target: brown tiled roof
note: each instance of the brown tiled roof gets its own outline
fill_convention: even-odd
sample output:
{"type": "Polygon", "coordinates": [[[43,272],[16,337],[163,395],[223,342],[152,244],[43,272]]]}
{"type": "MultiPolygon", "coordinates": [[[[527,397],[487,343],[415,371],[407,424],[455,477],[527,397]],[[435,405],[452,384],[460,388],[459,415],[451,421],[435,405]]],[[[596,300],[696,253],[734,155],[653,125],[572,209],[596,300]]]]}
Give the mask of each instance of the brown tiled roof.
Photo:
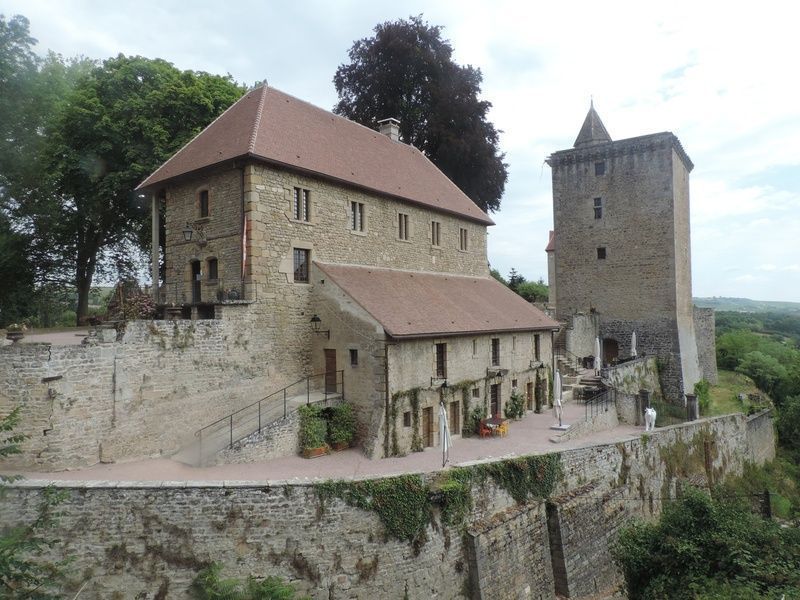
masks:
{"type": "Polygon", "coordinates": [[[555,243],[554,232],[555,231],[551,230],[549,232],[549,236],[548,243],[545,249],[546,253],[547,252],[555,251],[555,243]]]}
{"type": "Polygon", "coordinates": [[[267,86],[262,86],[246,94],[144,181],[137,189],[153,186],[197,170],[230,160],[247,157],[321,176],[334,180],[455,214],[489,225],[493,224],[492,220],[418,150],[404,143],[393,141],[384,135],[267,86]]]}
{"type": "Polygon", "coordinates": [[[519,331],[557,328],[559,324],[492,277],[478,277],[322,263],[314,263],[322,272],[381,324],[388,335],[395,338],[407,338],[457,335],[509,331],[519,331]]]}

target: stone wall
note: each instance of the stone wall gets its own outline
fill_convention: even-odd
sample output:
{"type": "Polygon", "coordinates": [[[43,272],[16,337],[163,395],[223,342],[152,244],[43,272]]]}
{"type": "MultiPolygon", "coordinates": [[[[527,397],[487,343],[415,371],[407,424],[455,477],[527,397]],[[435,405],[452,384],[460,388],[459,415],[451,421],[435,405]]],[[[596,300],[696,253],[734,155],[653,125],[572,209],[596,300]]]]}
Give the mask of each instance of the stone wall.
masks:
{"type": "Polygon", "coordinates": [[[612,367],[604,368],[601,373],[604,384],[624,394],[635,395],[641,390],[647,390],[656,398],[661,397],[657,359],[652,356],[644,356],[612,367]]]}
{"type": "Polygon", "coordinates": [[[600,328],[600,319],[597,313],[577,313],[572,315],[569,321],[569,325],[566,330],[566,349],[579,358],[595,355],[595,341],[599,334],[600,328]]]}
{"type": "Polygon", "coordinates": [[[533,600],[546,600],[552,598],[554,586],[544,502],[512,507],[487,520],[474,523],[466,533],[466,552],[469,559],[470,589],[474,598],[529,598],[533,600]]]}
{"type": "Polygon", "coordinates": [[[235,443],[232,448],[225,448],[214,455],[213,463],[220,465],[224,464],[249,463],[263,461],[299,454],[301,449],[299,442],[299,414],[296,410],[269,424],[261,430],[235,443]]]}
{"type": "MultiPolygon", "coordinates": [[[[520,506],[491,479],[471,487],[472,507],[468,520],[473,535],[462,536],[457,528],[444,525],[437,510],[431,513],[424,542],[416,545],[390,537],[375,512],[355,508],[334,497],[322,501],[316,485],[290,482],[96,482],[59,484],[67,493],[55,533],[62,541],[51,547],[52,555],[71,556],[72,595],[86,581],[81,598],[180,598],[200,568],[212,561],[223,563],[225,576],[276,575],[292,580],[314,599],[464,598],[554,597],[556,591],[574,597],[614,588],[621,580],[608,561],[608,547],[619,527],[635,517],[652,518],[660,514],[663,498],[673,497],[680,482],[688,478],[700,485],[716,483],[728,474],[740,474],[746,459],[769,452],[767,437],[751,435],[748,420],[742,415],[730,415],[665,428],[616,442],[560,452],[562,473],[548,507],[547,529],[539,499],[520,506]],[[544,588],[550,580],[556,582],[549,595],[544,588]],[[546,548],[551,549],[551,573],[546,548]]],[[[35,516],[45,482],[23,481],[12,486],[0,503],[0,522],[10,525],[30,522],[35,516]]],[[[772,419],[768,413],[750,421],[753,428],[767,427],[772,419]]],[[[442,475],[434,472],[423,477],[433,485],[442,475]]]]}
{"type": "Polygon", "coordinates": [[[698,352],[698,356],[703,379],[712,384],[717,384],[718,378],[716,356],[716,335],[714,309],[694,307],[694,327],[698,352]]]}
{"type": "Polygon", "coordinates": [[[90,345],[57,347],[44,344],[20,344],[0,348],[0,414],[22,405],[22,423],[19,431],[30,437],[22,445],[23,454],[8,457],[3,464],[32,470],[56,470],[91,465],[101,461],[120,461],[172,454],[191,440],[195,430],[291,382],[301,376],[282,360],[272,341],[248,326],[248,306],[236,306],[237,313],[224,320],[129,322],[119,341],[90,345]]]}
{"type": "Polygon", "coordinates": [[[747,417],[747,433],[748,447],[750,451],[750,460],[755,463],[761,465],[774,459],[776,450],[776,442],[772,411],[768,409],[747,417]]]}

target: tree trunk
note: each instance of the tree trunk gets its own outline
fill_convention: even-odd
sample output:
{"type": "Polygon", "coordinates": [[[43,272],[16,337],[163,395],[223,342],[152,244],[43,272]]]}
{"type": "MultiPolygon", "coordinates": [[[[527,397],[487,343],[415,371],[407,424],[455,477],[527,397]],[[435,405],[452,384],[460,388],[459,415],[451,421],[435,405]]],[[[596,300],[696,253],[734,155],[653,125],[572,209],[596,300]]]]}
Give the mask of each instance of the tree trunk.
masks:
{"type": "Polygon", "coordinates": [[[77,298],[76,319],[76,325],[81,326],[86,325],[88,313],[88,306],[89,294],[91,289],[95,267],[95,257],[87,258],[79,256],[76,277],[77,298]]]}

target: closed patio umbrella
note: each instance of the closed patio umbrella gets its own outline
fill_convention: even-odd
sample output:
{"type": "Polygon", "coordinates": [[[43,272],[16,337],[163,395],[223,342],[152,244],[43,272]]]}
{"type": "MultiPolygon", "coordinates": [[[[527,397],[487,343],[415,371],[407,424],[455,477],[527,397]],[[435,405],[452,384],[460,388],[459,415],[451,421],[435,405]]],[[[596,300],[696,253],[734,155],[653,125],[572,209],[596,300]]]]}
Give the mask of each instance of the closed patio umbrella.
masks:
{"type": "Polygon", "coordinates": [[[601,348],[601,343],[599,337],[596,337],[595,342],[595,368],[598,372],[602,365],[601,348]]]}
{"type": "Polygon", "coordinates": [[[637,355],[636,344],[637,340],[635,331],[632,332],[631,341],[631,356],[635,358],[637,355]]]}
{"type": "Polygon", "coordinates": [[[449,450],[451,443],[447,413],[444,402],[440,402],[439,419],[439,424],[440,442],[442,447],[443,457],[443,461],[442,466],[444,467],[449,459],[449,450]]]}

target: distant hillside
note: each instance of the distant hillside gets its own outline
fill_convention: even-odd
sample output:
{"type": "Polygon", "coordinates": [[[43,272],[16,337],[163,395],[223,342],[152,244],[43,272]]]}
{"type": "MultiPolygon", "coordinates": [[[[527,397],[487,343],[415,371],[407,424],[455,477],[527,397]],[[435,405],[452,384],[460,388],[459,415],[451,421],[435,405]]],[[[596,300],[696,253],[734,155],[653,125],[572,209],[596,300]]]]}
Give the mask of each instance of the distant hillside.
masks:
{"type": "Polygon", "coordinates": [[[768,312],[794,314],[800,314],[800,302],[759,301],[741,298],[710,297],[712,298],[693,298],[694,304],[699,307],[712,308],[721,311],[748,312],[757,313],[768,312]]]}

